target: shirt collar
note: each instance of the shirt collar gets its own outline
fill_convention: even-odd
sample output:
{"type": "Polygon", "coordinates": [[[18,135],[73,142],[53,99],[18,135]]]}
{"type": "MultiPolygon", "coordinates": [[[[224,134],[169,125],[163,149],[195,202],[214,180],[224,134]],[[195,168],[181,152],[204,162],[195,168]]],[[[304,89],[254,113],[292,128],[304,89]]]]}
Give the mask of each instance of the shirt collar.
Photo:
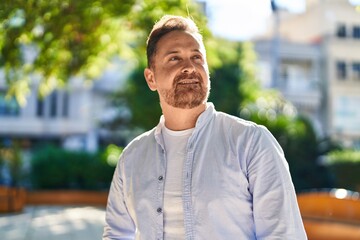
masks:
{"type": "MultiPolygon", "coordinates": [[[[200,114],[196,122],[194,132],[197,131],[203,127],[211,118],[214,114],[215,112],[215,108],[212,102],[207,102],[205,111],[200,114]]],[[[165,122],[165,119],[163,115],[160,118],[159,124],[156,126],[155,133],[155,137],[159,143],[163,141],[159,141],[161,138],[162,140],[161,134],[162,128],[165,122]]]]}
{"type": "Polygon", "coordinates": [[[214,114],[215,113],[215,109],[213,103],[209,102],[207,102],[205,111],[200,114],[198,118],[195,126],[195,130],[197,130],[203,127],[211,118],[214,114]]]}

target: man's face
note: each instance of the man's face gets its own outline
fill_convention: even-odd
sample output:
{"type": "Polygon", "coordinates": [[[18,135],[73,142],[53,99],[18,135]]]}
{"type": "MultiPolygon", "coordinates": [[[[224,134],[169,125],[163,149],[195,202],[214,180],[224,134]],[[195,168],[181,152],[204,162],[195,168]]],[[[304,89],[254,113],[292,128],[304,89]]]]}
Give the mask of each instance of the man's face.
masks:
{"type": "Polygon", "coordinates": [[[187,109],[194,108],[207,101],[209,93],[210,85],[207,61],[204,47],[200,40],[199,40],[189,33],[181,31],[174,31],[167,34],[160,39],[157,44],[157,50],[153,60],[152,68],[145,70],[145,76],[148,84],[151,90],[157,90],[159,94],[161,103],[165,103],[173,107],[187,109]]]}

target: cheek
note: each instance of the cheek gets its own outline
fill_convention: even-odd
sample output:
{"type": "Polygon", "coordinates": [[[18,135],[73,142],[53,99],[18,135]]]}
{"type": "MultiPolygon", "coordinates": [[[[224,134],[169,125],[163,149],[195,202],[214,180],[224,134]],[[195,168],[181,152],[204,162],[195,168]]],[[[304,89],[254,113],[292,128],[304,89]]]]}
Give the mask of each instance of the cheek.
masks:
{"type": "Polygon", "coordinates": [[[204,69],[201,74],[203,78],[204,82],[209,82],[209,74],[207,70],[205,69],[204,69]]]}
{"type": "Polygon", "coordinates": [[[209,73],[208,65],[206,63],[204,64],[199,65],[200,67],[199,66],[198,71],[202,72],[202,73],[207,75],[208,77],[209,73]]]}
{"type": "Polygon", "coordinates": [[[175,78],[175,75],[169,73],[163,72],[163,73],[156,75],[155,79],[156,81],[157,86],[160,88],[168,88],[172,87],[174,78],[175,78]]]}
{"type": "Polygon", "coordinates": [[[176,75],[177,71],[175,69],[167,68],[163,68],[159,70],[161,71],[160,72],[157,76],[157,77],[162,79],[162,81],[167,81],[172,82],[172,81],[176,75]]]}

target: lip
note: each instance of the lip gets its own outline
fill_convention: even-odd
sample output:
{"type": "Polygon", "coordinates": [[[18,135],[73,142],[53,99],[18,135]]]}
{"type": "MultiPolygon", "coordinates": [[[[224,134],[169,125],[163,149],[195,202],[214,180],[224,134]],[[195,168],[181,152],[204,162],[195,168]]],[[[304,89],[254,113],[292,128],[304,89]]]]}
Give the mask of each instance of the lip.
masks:
{"type": "Polygon", "coordinates": [[[184,80],[180,80],[178,83],[179,85],[194,84],[198,84],[199,82],[199,80],[197,79],[182,79],[184,80]]]}

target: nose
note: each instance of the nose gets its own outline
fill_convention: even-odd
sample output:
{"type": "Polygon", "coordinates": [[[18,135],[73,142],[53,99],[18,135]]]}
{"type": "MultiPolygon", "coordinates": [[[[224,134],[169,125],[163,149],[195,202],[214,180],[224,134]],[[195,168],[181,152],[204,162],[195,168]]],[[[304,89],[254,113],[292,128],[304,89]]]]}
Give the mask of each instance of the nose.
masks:
{"type": "Polygon", "coordinates": [[[196,71],[196,69],[193,62],[191,60],[188,60],[184,61],[184,64],[182,70],[183,73],[191,73],[196,71]]]}

